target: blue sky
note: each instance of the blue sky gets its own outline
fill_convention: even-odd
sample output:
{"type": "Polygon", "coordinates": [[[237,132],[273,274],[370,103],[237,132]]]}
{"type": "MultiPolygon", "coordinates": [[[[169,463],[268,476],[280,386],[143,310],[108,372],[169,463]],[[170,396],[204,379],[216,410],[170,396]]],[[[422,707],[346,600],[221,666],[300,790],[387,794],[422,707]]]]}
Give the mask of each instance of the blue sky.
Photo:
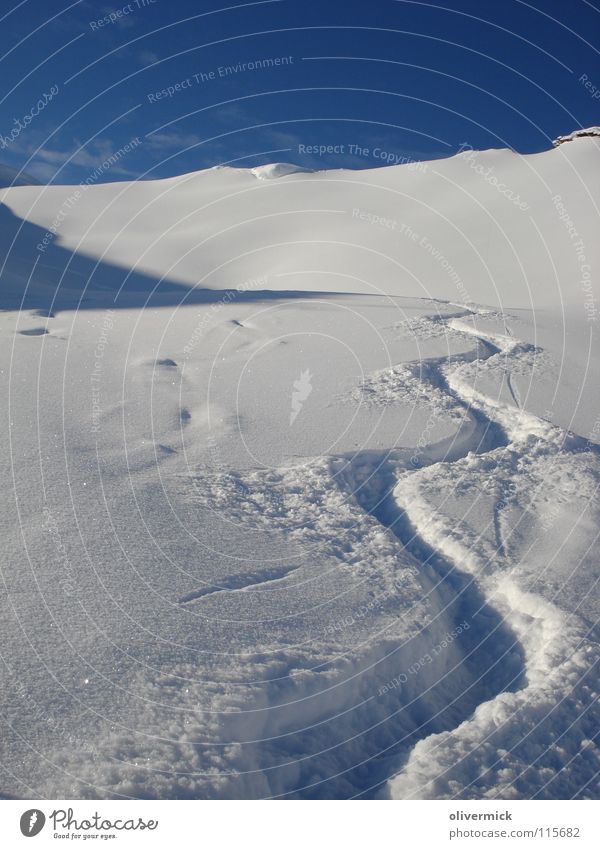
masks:
{"type": "Polygon", "coordinates": [[[164,177],[225,163],[251,166],[270,161],[288,161],[315,168],[371,167],[405,159],[425,159],[451,155],[465,142],[476,148],[511,147],[526,153],[546,149],[550,139],[578,127],[600,124],[600,18],[600,0],[503,0],[499,3],[464,0],[434,4],[404,0],[280,0],[239,4],[232,0],[140,0],[105,2],[50,0],[8,0],[0,6],[2,85],[0,111],[0,164],[23,170],[43,181],[66,183],[164,177]]]}

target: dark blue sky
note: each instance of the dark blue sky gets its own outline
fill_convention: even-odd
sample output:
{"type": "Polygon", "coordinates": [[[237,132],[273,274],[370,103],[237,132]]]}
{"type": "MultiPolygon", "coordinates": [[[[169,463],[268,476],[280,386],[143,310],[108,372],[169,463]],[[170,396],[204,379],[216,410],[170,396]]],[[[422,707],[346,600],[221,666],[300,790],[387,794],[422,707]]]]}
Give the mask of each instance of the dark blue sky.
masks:
{"type": "Polygon", "coordinates": [[[289,161],[317,168],[371,167],[404,157],[422,159],[450,155],[465,141],[476,148],[509,146],[523,152],[546,149],[550,138],[600,121],[600,0],[502,0],[499,4],[477,0],[440,0],[439,5],[403,0],[279,0],[239,4],[233,0],[134,0],[114,3],[59,0],[5,0],[0,6],[1,60],[0,163],[26,171],[44,181],[80,182],[168,176],[232,161],[249,166],[271,161],[289,161]],[[308,153],[308,146],[330,147],[329,151],[308,153]]]}

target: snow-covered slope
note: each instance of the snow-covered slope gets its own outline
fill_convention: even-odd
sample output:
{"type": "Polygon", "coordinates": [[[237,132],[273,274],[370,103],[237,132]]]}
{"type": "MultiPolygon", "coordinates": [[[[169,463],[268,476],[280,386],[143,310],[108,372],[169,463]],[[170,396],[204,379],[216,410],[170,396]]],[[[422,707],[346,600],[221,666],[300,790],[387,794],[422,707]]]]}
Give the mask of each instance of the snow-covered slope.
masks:
{"type": "Polygon", "coordinates": [[[505,150],[465,151],[450,159],[421,164],[359,171],[297,172],[290,166],[264,166],[253,169],[217,168],[165,180],[77,187],[36,187],[5,191],[3,202],[12,213],[29,222],[14,248],[39,249],[39,267],[64,265],[64,249],[189,287],[227,288],[247,279],[268,277],[268,289],[364,292],[468,300],[526,308],[582,302],[581,273],[574,243],[583,239],[585,260],[593,268],[598,261],[597,219],[600,190],[599,138],[578,138],[572,143],[530,157],[505,150]]]}
{"type": "Polygon", "coordinates": [[[597,487],[599,480],[595,270],[598,266],[599,140],[587,135],[533,157],[507,151],[463,152],[449,160],[365,171],[305,172],[284,164],[247,169],[218,168],[161,181],[73,187],[23,187],[2,191],[2,374],[5,487],[2,513],[2,795],[26,797],[289,797],[598,798],[599,790],[597,487]]]}

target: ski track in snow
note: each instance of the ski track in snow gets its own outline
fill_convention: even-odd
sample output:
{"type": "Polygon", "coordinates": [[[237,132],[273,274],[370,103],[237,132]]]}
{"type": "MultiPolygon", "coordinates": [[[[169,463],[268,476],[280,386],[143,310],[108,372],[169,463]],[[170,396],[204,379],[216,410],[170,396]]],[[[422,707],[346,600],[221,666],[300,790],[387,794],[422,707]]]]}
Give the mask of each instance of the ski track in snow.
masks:
{"type": "MultiPolygon", "coordinates": [[[[584,441],[522,410],[511,382],[511,365],[536,352],[533,346],[522,344],[508,333],[502,336],[483,333],[457,316],[446,322],[455,331],[471,334],[489,350],[485,360],[488,367],[504,360],[507,382],[516,410],[473,389],[473,361],[456,366],[439,362],[434,368],[433,385],[444,386],[473,413],[483,417],[486,431],[500,428],[496,446],[483,447],[485,436],[460,458],[434,460],[422,471],[401,473],[393,490],[394,500],[414,530],[414,535],[463,572],[472,575],[512,628],[525,651],[527,685],[515,693],[502,693],[495,699],[479,706],[473,717],[453,731],[427,738],[416,745],[405,768],[389,783],[392,796],[429,798],[518,796],[517,787],[533,777],[537,792],[552,798],[554,773],[544,766],[535,777],[536,764],[562,730],[568,750],[568,725],[563,714],[556,718],[550,734],[547,719],[562,699],[567,713],[575,722],[584,704],[594,705],[594,690],[585,681],[585,673],[594,666],[599,657],[596,644],[586,639],[556,606],[524,590],[503,569],[491,570],[488,564],[506,559],[500,510],[494,505],[496,550],[485,548],[481,535],[469,537],[461,526],[460,531],[427,499],[428,487],[440,493],[440,471],[452,475],[460,474],[475,487],[481,470],[472,453],[489,454],[500,463],[513,455],[514,471],[524,462],[532,464],[562,452],[574,459],[584,451],[584,441]],[[520,739],[512,728],[516,724],[529,732],[520,739]],[[497,743],[506,737],[514,745],[504,750],[497,743]]],[[[580,462],[580,482],[583,486],[582,495],[593,496],[597,485],[580,462]]],[[[589,774],[596,780],[598,763],[590,756],[589,774]]],[[[579,789],[580,775],[573,783],[573,793],[579,789]]],[[[571,761],[581,753],[574,751],[571,761]]]]}

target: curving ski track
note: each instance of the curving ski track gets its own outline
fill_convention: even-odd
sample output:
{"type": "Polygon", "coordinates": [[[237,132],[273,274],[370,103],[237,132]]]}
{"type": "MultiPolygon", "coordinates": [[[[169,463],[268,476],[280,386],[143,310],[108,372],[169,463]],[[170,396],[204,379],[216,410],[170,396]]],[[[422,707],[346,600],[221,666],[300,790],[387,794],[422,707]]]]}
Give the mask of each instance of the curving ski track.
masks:
{"type": "MultiPolygon", "coordinates": [[[[534,458],[559,452],[577,454],[585,451],[585,441],[523,411],[511,381],[511,360],[534,349],[517,341],[508,331],[502,336],[483,333],[463,318],[479,318],[481,312],[467,308],[462,315],[436,319],[457,332],[472,335],[478,343],[476,354],[430,359],[420,363],[422,379],[451,396],[464,408],[469,420],[451,442],[430,447],[418,471],[408,470],[404,458],[394,458],[394,451],[376,458],[367,470],[362,456],[351,458],[342,476],[361,506],[393,532],[423,566],[432,566],[442,584],[463,596],[464,604],[473,612],[475,584],[500,618],[491,630],[480,632],[475,654],[484,654],[485,642],[506,632],[516,635],[513,647],[508,640],[489,669],[499,691],[488,703],[482,703],[471,718],[450,732],[430,736],[418,743],[404,767],[389,784],[388,792],[399,798],[479,797],[476,775],[467,787],[452,779],[454,774],[462,776],[469,757],[481,769],[476,749],[488,747],[505,727],[519,722],[519,713],[533,703],[544,721],[561,701],[571,697],[573,680],[580,682],[597,661],[595,646],[573,626],[556,606],[526,592],[503,569],[490,569],[490,562],[501,563],[507,556],[499,505],[493,507],[495,550],[482,546],[483,535],[468,539],[424,497],[422,490],[443,470],[447,479],[449,469],[468,477],[468,456],[483,454],[534,458]],[[464,373],[471,363],[483,361],[506,372],[506,383],[515,407],[477,391],[464,373]],[[517,672],[509,681],[503,674],[512,650],[518,648],[524,656],[523,680],[517,672]]],[[[487,771],[499,768],[499,758],[490,757],[487,771]]],[[[549,747],[556,735],[552,733],[547,741],[549,747]]]]}

